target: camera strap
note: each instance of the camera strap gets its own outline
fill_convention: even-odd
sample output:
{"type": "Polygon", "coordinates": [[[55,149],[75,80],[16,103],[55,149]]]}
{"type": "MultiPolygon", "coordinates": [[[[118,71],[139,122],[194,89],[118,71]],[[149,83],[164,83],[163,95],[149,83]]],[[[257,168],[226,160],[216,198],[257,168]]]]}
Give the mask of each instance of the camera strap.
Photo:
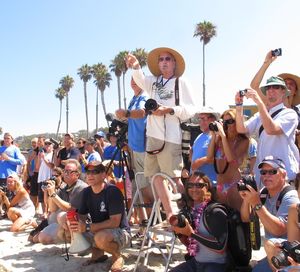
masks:
{"type": "Polygon", "coordinates": [[[250,236],[251,246],[253,250],[259,250],[261,246],[261,240],[260,227],[260,223],[259,218],[254,209],[252,209],[250,215],[250,236]]]}
{"type": "MultiPolygon", "coordinates": [[[[271,115],[272,119],[285,108],[282,108],[276,111],[272,114],[271,115]]],[[[259,129],[259,138],[264,129],[263,125],[261,125],[259,129]]]]}
{"type": "Polygon", "coordinates": [[[178,106],[179,106],[179,78],[177,77],[175,81],[175,105],[178,106]]]}

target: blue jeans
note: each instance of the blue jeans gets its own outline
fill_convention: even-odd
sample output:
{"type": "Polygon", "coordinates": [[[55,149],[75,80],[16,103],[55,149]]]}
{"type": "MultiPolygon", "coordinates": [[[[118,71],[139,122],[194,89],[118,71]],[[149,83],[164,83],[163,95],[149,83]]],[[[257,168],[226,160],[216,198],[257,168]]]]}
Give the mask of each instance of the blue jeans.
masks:
{"type": "Polygon", "coordinates": [[[195,260],[195,258],[192,258],[186,262],[182,263],[171,270],[169,271],[172,272],[217,272],[224,272],[226,268],[226,264],[212,263],[200,263],[195,260]]]}

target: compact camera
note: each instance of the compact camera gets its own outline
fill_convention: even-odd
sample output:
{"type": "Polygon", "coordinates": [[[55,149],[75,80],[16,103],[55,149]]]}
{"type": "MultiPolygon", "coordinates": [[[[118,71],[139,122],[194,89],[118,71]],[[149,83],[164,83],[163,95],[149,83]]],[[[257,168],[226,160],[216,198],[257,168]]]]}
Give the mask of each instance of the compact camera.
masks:
{"type": "Polygon", "coordinates": [[[295,262],[300,263],[300,242],[298,241],[288,242],[290,241],[283,241],[281,245],[281,249],[282,249],[277,255],[272,257],[271,260],[273,265],[278,269],[281,267],[285,267],[291,265],[287,258],[288,256],[292,258],[295,262]]]}
{"type": "Polygon", "coordinates": [[[149,99],[145,102],[145,108],[146,114],[151,114],[153,110],[154,111],[157,110],[159,106],[156,100],[155,100],[151,98],[149,99]]]}
{"type": "Polygon", "coordinates": [[[257,191],[257,187],[256,182],[253,176],[249,175],[243,177],[242,178],[237,184],[237,190],[240,191],[249,191],[249,190],[246,185],[250,185],[251,187],[257,191]]]}
{"type": "Polygon", "coordinates": [[[279,49],[272,50],[272,56],[281,56],[282,54],[282,49],[281,48],[277,48],[279,49]]]}
{"type": "Polygon", "coordinates": [[[245,90],[239,90],[239,96],[241,97],[245,96],[246,92],[247,94],[247,89],[243,89],[245,90]]]}

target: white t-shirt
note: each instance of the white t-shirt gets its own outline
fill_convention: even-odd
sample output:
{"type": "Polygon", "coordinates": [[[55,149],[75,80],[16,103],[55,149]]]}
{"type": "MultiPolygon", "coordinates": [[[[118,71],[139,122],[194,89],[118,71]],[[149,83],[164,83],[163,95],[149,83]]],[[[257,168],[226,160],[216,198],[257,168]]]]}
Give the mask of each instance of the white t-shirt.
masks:
{"type": "MultiPolygon", "coordinates": [[[[50,178],[52,174],[52,172],[51,167],[50,169],[42,158],[39,170],[38,179],[38,183],[42,183],[41,182],[46,180],[50,178]]],[[[45,153],[45,160],[49,162],[52,162],[53,152],[49,152],[51,153],[45,153]]]]}
{"type": "Polygon", "coordinates": [[[181,144],[182,136],[180,125],[180,121],[186,120],[192,117],[196,112],[196,105],[200,105],[200,100],[197,94],[192,92],[191,88],[187,83],[185,79],[181,77],[179,79],[179,106],[175,106],[175,77],[170,79],[162,79],[162,76],[157,77],[153,76],[144,76],[142,69],[133,70],[133,77],[138,86],[146,92],[150,98],[155,99],[160,104],[164,106],[171,107],[174,109],[174,115],[167,114],[164,116],[160,116],[148,115],[147,120],[147,125],[146,129],[148,137],[152,137],[169,142],[177,144],[181,144]]]}

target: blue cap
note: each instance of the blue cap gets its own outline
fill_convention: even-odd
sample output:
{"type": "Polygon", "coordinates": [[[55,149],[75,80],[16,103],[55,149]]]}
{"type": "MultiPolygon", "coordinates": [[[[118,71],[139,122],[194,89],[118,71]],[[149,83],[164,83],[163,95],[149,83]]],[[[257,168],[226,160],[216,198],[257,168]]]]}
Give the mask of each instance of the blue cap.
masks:
{"type": "Polygon", "coordinates": [[[101,138],[101,137],[105,138],[105,133],[103,131],[99,131],[93,136],[96,137],[101,138]]]}

